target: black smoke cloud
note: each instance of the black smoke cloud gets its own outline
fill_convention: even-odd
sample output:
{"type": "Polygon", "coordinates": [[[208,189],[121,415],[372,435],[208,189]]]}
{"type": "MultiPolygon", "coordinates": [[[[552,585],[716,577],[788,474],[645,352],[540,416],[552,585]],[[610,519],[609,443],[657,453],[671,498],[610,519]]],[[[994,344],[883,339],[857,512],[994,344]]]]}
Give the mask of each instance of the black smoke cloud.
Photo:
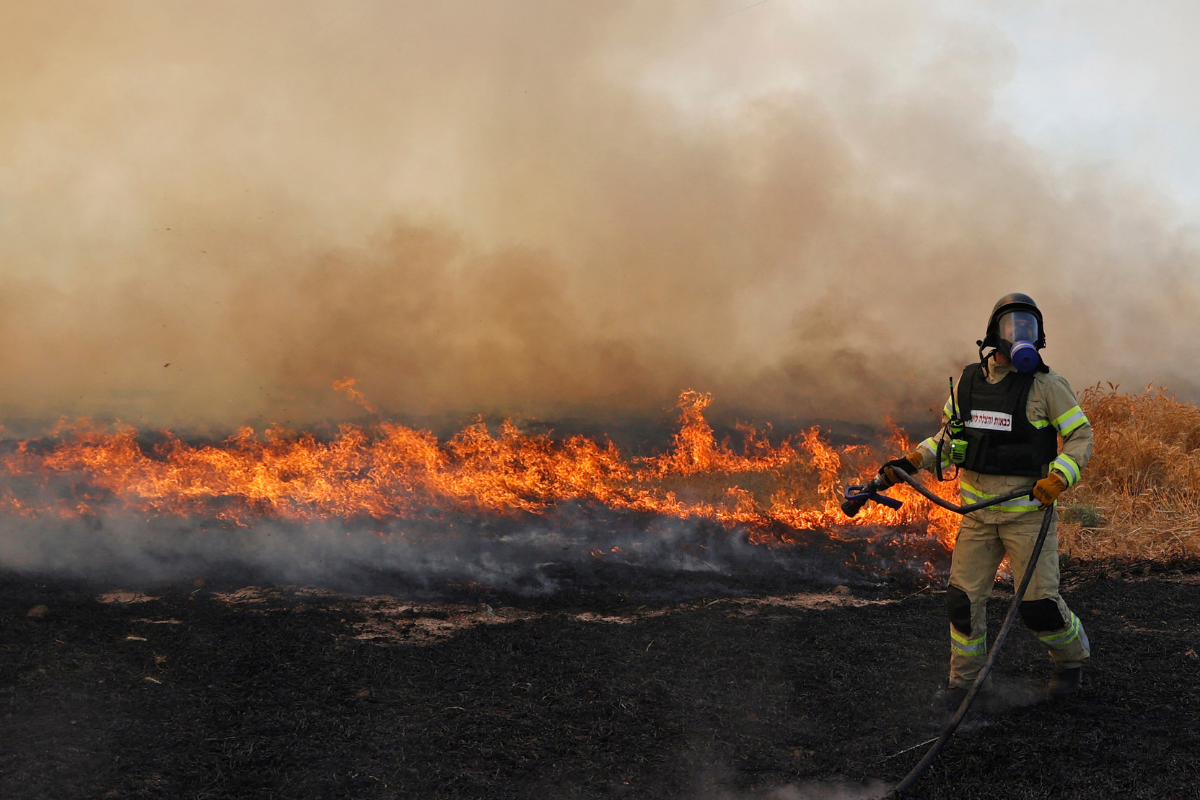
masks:
{"type": "Polygon", "coordinates": [[[931,2],[741,3],[729,1],[568,3],[534,0],[422,2],[213,2],[6,4],[0,16],[0,352],[0,415],[10,422],[70,415],[116,416],[143,426],[226,427],[255,419],[297,426],[356,413],[329,385],[349,375],[385,414],[659,414],[684,387],[712,390],[723,405],[760,418],[815,416],[876,422],[889,414],[909,418],[939,404],[946,377],[971,358],[992,301],[1013,289],[1032,293],[1046,309],[1050,362],[1079,388],[1091,382],[1163,383],[1194,398],[1197,337],[1185,336],[1197,305],[1200,250],[1177,209],[1151,189],[1100,165],[1058,162],[1017,136],[993,108],[1015,65],[1016,51],[999,30],[931,2]]]}

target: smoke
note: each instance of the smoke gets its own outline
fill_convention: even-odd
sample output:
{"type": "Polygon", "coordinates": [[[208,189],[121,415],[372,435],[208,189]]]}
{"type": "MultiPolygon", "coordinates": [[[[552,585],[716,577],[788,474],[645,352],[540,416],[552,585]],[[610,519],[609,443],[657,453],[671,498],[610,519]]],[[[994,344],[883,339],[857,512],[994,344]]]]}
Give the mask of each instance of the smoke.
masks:
{"type": "Polygon", "coordinates": [[[725,408],[760,417],[828,417],[874,422],[889,414],[911,417],[939,404],[945,378],[970,359],[993,300],[1014,289],[1035,295],[1047,315],[1048,361],[1080,388],[1091,382],[1164,383],[1194,398],[1198,342],[1177,336],[1197,308],[1200,249],[1171,200],[1103,165],[1052,157],[1020,137],[994,110],[1017,65],[1017,50],[988,18],[931,0],[748,3],[732,0],[582,3],[458,0],[434,3],[279,1],[81,5],[61,0],[0,9],[0,361],[0,417],[8,424],[86,413],[151,426],[222,428],[250,420],[300,426],[358,412],[328,387],[348,375],[383,414],[661,414],[682,387],[713,391],[725,408]]]}
{"type": "Polygon", "coordinates": [[[736,795],[724,793],[717,796],[717,800],[787,800],[877,800],[891,790],[892,786],[877,780],[872,780],[858,785],[829,782],[811,782],[800,784],[791,784],[764,791],[756,792],[750,795],[736,795]]]}
{"type": "Polygon", "coordinates": [[[883,581],[925,583],[931,559],[944,571],[948,558],[936,540],[898,549],[895,531],[865,528],[837,539],[818,532],[806,533],[804,541],[783,548],[751,544],[745,532],[710,522],[590,512],[567,507],[547,517],[518,520],[475,517],[431,520],[403,520],[373,524],[325,521],[289,524],[272,520],[233,530],[182,519],[139,519],[109,513],[84,520],[10,519],[0,531],[0,568],[23,574],[47,574],[129,586],[188,581],[198,576],[236,585],[258,582],[307,585],[354,593],[384,592],[421,597],[584,595],[591,599],[619,597],[661,601],[763,592],[794,592],[799,586],[822,589],[841,584],[877,588],[883,581]]]}

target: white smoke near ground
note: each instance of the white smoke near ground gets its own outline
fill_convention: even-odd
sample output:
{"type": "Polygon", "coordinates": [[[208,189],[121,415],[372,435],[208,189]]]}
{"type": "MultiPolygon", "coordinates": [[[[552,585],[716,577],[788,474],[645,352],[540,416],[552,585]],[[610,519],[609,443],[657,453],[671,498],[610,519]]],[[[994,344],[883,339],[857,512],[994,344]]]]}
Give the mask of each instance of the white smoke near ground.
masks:
{"type": "Polygon", "coordinates": [[[778,548],[752,544],[746,532],[699,520],[602,518],[568,508],[542,519],[517,520],[465,518],[368,524],[338,521],[295,523],[263,521],[246,528],[205,527],[184,519],[138,520],[116,514],[75,520],[11,519],[0,529],[0,568],[23,574],[55,575],[126,586],[187,582],[199,577],[234,583],[255,582],[316,586],[357,594],[382,591],[411,596],[445,598],[465,593],[497,593],[532,597],[564,592],[637,595],[659,600],[744,593],[748,588],[851,585],[877,587],[883,575],[921,579],[929,553],[892,549],[893,532],[866,528],[834,541],[814,532],[806,544],[778,548]]]}
{"type": "Polygon", "coordinates": [[[877,423],[889,414],[909,419],[938,404],[945,378],[970,359],[993,300],[1014,289],[1034,295],[1047,314],[1048,361],[1080,388],[1092,382],[1161,383],[1196,397],[1197,337],[1185,336],[1200,296],[1200,250],[1187,220],[1165,195],[1118,168],[1050,155],[1025,141],[994,109],[1019,57],[1003,30],[971,6],[930,0],[742,3],[731,0],[583,3],[536,0],[178,2],[91,4],[49,0],[0,8],[0,162],[0,418],[12,431],[63,415],[115,416],[139,426],[222,430],[243,422],[301,427],[357,412],[327,388],[349,374],[384,414],[660,414],[682,387],[714,391],[720,408],[763,419],[827,417],[877,423]]]}
{"type": "Polygon", "coordinates": [[[874,800],[884,797],[893,787],[880,781],[873,781],[857,784],[847,782],[819,781],[813,782],[796,783],[748,794],[722,793],[714,796],[711,800],[874,800]]]}

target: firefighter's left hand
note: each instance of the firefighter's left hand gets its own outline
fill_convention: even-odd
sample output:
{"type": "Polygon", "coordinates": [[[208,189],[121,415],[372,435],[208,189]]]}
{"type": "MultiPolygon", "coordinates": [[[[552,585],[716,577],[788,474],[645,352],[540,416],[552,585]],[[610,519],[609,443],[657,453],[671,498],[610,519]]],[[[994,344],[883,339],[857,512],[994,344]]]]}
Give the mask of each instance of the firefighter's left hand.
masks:
{"type": "Polygon", "coordinates": [[[883,476],[888,487],[897,484],[901,479],[895,475],[893,470],[899,469],[908,474],[912,474],[920,468],[923,456],[919,450],[914,450],[904,457],[890,461],[883,465],[879,471],[883,476]]]}
{"type": "Polygon", "coordinates": [[[1035,484],[1032,490],[1032,495],[1042,503],[1041,508],[1043,509],[1053,504],[1061,493],[1067,488],[1066,481],[1055,472],[1051,472],[1047,477],[1040,480],[1035,484]]]}

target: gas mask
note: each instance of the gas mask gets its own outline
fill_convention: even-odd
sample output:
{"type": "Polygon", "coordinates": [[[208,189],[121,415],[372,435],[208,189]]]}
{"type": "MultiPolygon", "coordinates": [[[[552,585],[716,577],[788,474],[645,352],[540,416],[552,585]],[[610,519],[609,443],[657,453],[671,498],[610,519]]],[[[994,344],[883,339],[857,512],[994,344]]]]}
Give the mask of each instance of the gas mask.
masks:
{"type": "Polygon", "coordinates": [[[1027,311],[1021,310],[1014,310],[1002,314],[997,322],[998,350],[1009,359],[1018,372],[1027,373],[1037,369],[1041,362],[1040,354],[1035,344],[1039,339],[1039,328],[1037,316],[1027,311]]]}

